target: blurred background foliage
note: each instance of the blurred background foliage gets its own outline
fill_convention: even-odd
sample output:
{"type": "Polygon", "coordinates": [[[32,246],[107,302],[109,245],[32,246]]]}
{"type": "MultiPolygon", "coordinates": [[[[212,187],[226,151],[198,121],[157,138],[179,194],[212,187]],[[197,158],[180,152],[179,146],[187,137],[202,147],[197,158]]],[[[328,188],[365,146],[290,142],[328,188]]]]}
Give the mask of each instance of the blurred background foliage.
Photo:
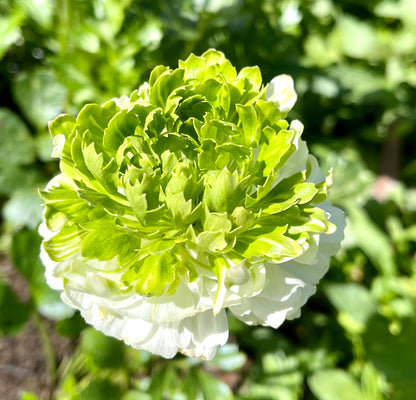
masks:
{"type": "MultiPolygon", "coordinates": [[[[23,298],[4,269],[0,270],[0,336],[18,335],[30,320],[35,321],[45,352],[52,399],[73,400],[121,399],[126,400],[160,399],[347,400],[411,400],[416,398],[416,254],[416,161],[415,154],[416,102],[416,1],[410,0],[117,0],[0,0],[0,191],[1,225],[0,248],[4,265],[9,260],[28,285],[29,295],[23,298]],[[57,162],[49,157],[53,145],[48,133],[48,121],[63,112],[75,114],[87,102],[102,102],[131,92],[147,79],[149,71],[159,63],[173,67],[192,52],[199,54],[211,47],[223,51],[236,67],[259,65],[265,83],[282,72],[293,75],[299,100],[290,115],[305,123],[304,137],[326,172],[333,167],[332,202],[345,210],[348,217],[346,236],[341,250],[299,319],[285,323],[278,331],[262,327],[248,327],[234,319],[230,319],[231,339],[211,363],[178,356],[170,362],[128,347],[85,326],[81,317],[60,303],[59,295],[47,287],[38,255],[40,240],[36,230],[42,215],[41,201],[37,192],[58,170],[57,162]],[[60,360],[48,338],[45,322],[51,320],[57,334],[73,338],[74,352],[60,360]]],[[[21,399],[38,400],[36,392],[21,392],[21,399]]]]}

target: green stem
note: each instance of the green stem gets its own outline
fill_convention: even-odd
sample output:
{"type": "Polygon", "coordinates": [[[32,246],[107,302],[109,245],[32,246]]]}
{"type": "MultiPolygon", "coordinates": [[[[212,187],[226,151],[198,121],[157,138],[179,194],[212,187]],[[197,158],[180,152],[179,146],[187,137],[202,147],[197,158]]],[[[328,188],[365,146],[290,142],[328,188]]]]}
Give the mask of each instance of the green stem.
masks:
{"type": "Polygon", "coordinates": [[[51,341],[47,331],[44,322],[36,310],[33,315],[34,322],[37,329],[45,357],[48,376],[51,384],[55,386],[57,379],[57,364],[55,352],[51,341]]]}

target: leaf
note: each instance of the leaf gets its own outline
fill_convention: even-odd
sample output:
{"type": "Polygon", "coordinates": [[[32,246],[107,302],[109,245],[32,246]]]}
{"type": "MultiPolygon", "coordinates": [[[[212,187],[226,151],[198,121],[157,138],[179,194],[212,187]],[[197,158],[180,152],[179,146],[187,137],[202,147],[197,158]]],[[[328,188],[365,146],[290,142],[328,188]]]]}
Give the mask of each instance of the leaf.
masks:
{"type": "Polygon", "coordinates": [[[209,364],[213,365],[221,370],[226,371],[237,371],[241,369],[247,360],[247,355],[243,352],[238,350],[238,346],[235,344],[227,344],[220,347],[215,357],[209,364]]]}
{"type": "Polygon", "coordinates": [[[3,168],[15,168],[16,165],[28,165],[35,161],[35,146],[34,141],[27,127],[17,114],[7,108],[0,108],[0,175],[3,168]]]}
{"type": "Polygon", "coordinates": [[[231,400],[233,397],[231,390],[225,383],[206,372],[201,369],[197,369],[196,374],[200,388],[201,392],[206,400],[215,400],[219,399],[226,400],[231,400]]]}
{"type": "Polygon", "coordinates": [[[16,7],[9,15],[0,15],[0,61],[7,50],[7,49],[21,37],[21,32],[20,27],[24,20],[25,16],[20,7],[16,7]]]}
{"type": "Polygon", "coordinates": [[[5,335],[9,335],[16,334],[23,329],[30,316],[32,309],[31,304],[21,302],[9,285],[0,280],[0,334],[5,335]]]}
{"type": "Polygon", "coordinates": [[[54,15],[55,5],[52,0],[27,0],[22,3],[17,3],[22,5],[24,10],[28,13],[28,17],[30,17],[42,30],[46,32],[52,28],[53,24],[53,19],[54,15]]]}
{"type": "Polygon", "coordinates": [[[29,282],[36,280],[39,270],[39,266],[41,266],[41,262],[39,257],[40,247],[42,239],[36,231],[22,230],[14,235],[12,239],[11,249],[11,258],[14,265],[18,270],[29,282]]]}
{"type": "Polygon", "coordinates": [[[125,393],[121,399],[122,400],[153,400],[151,396],[150,395],[143,392],[140,392],[136,390],[129,390],[129,391],[125,393]]]}
{"type": "Polygon", "coordinates": [[[311,376],[309,377],[308,382],[310,388],[315,396],[320,400],[364,400],[359,384],[352,376],[345,371],[340,369],[331,369],[327,370],[321,370],[316,372],[311,376]]]}
{"type": "Polygon", "coordinates": [[[13,92],[15,100],[28,120],[38,127],[42,127],[47,126],[48,122],[54,118],[63,111],[67,97],[67,88],[59,82],[53,71],[54,70],[39,67],[29,72],[24,71],[18,74],[13,84],[13,92]]]}
{"type": "Polygon", "coordinates": [[[98,400],[117,399],[121,397],[121,389],[109,380],[107,379],[105,380],[98,378],[89,383],[79,394],[79,400],[98,400]]]}
{"type": "Polygon", "coordinates": [[[367,168],[363,160],[357,150],[349,146],[336,152],[321,144],[312,146],[312,153],[320,158],[321,171],[329,171],[332,167],[333,171],[333,184],[328,195],[332,204],[344,206],[361,206],[367,202],[371,197],[372,188],[375,180],[374,173],[367,168]]]}
{"type": "Polygon", "coordinates": [[[36,137],[35,138],[35,146],[37,155],[40,160],[46,163],[52,160],[51,154],[53,153],[55,147],[50,135],[47,131],[43,131],[45,132],[38,133],[36,137]]]}
{"type": "Polygon", "coordinates": [[[24,391],[26,392],[21,392],[19,395],[19,400],[40,400],[38,396],[31,392],[28,392],[24,391]]]}
{"type": "Polygon", "coordinates": [[[31,283],[31,287],[32,297],[40,314],[52,320],[56,320],[58,321],[69,317],[74,314],[74,310],[62,302],[59,291],[51,289],[46,282],[44,275],[44,269],[42,269],[41,274],[36,283],[31,283]]]}
{"type": "Polygon", "coordinates": [[[366,331],[363,337],[363,344],[366,351],[368,359],[386,378],[393,386],[393,394],[392,398],[396,400],[412,400],[416,391],[416,373],[415,364],[416,344],[414,339],[416,336],[416,322],[414,318],[403,319],[401,330],[398,334],[394,335],[389,332],[389,321],[377,315],[368,321],[366,327],[366,331]]]}
{"type": "Polygon", "coordinates": [[[396,275],[396,268],[394,258],[393,248],[388,236],[371,220],[366,212],[360,208],[356,207],[349,207],[347,214],[347,222],[353,236],[353,239],[359,248],[361,248],[368,257],[379,272],[388,276],[396,275]]]}
{"type": "Polygon", "coordinates": [[[369,60],[376,60],[386,56],[386,49],[378,37],[376,29],[370,24],[360,20],[344,14],[339,20],[336,27],[335,34],[338,39],[339,46],[342,50],[344,54],[350,57],[359,58],[369,60]]]}
{"type": "Polygon", "coordinates": [[[123,342],[111,337],[107,336],[100,332],[92,328],[87,328],[82,332],[80,347],[86,356],[92,361],[94,366],[101,369],[106,368],[116,369],[124,366],[125,346],[123,342]]]}
{"type": "Polygon", "coordinates": [[[230,400],[234,399],[231,389],[223,382],[212,375],[204,371],[202,368],[190,368],[183,382],[183,392],[186,396],[186,399],[194,399],[215,400],[219,399],[224,400],[230,400]]]}
{"type": "Polygon", "coordinates": [[[57,322],[56,329],[59,334],[63,336],[74,338],[78,338],[81,333],[87,326],[85,320],[81,316],[78,311],[73,314],[75,315],[57,322]]]}
{"type": "Polygon", "coordinates": [[[14,228],[19,228],[26,226],[31,229],[35,229],[42,220],[42,213],[41,200],[36,187],[29,187],[27,188],[20,188],[14,192],[4,206],[2,214],[4,219],[14,228]]]}
{"type": "Polygon", "coordinates": [[[343,319],[345,325],[347,329],[353,332],[360,332],[364,331],[367,322],[377,311],[377,305],[375,300],[371,296],[370,292],[362,285],[352,283],[338,284],[332,283],[334,284],[328,284],[324,287],[324,291],[333,305],[341,315],[346,315],[349,319],[343,319]]]}
{"type": "MultiPolygon", "coordinates": [[[[299,362],[295,356],[287,356],[282,350],[275,352],[270,352],[270,346],[276,347],[276,337],[272,337],[269,343],[269,346],[265,348],[266,353],[261,357],[261,362],[263,374],[250,383],[244,391],[245,398],[256,400],[297,400],[303,398],[303,392],[304,378],[299,366],[299,362]]],[[[265,334],[261,339],[265,339],[265,334]]],[[[263,331],[264,334],[267,332],[263,331]]]]}
{"type": "Polygon", "coordinates": [[[0,168],[0,194],[9,197],[16,191],[25,188],[32,188],[37,187],[43,185],[44,175],[43,177],[41,171],[36,169],[30,166],[22,167],[14,164],[13,168],[0,168]]]}
{"type": "Polygon", "coordinates": [[[387,383],[383,374],[379,371],[370,363],[366,363],[362,370],[361,383],[363,394],[364,400],[384,400],[385,398],[383,392],[387,391],[388,387],[387,383]]]}
{"type": "Polygon", "coordinates": [[[39,256],[41,241],[41,237],[36,231],[26,230],[22,230],[13,236],[10,252],[12,261],[17,270],[27,279],[30,289],[31,298],[39,312],[43,315],[51,319],[59,320],[70,317],[74,311],[61,301],[59,292],[52,289],[47,285],[45,277],[45,268],[42,263],[39,256]]]}
{"type": "Polygon", "coordinates": [[[152,377],[152,378],[148,392],[151,396],[153,400],[163,400],[166,398],[173,398],[173,396],[178,390],[179,384],[179,380],[178,371],[168,364],[164,364],[152,377]]]}

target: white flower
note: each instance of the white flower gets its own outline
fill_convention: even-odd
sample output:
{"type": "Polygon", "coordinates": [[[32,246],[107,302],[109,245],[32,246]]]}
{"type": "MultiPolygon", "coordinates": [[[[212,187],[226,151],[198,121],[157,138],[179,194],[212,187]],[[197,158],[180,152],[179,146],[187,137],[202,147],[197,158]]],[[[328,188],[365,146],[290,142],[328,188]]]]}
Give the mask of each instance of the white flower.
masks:
{"type": "Polygon", "coordinates": [[[147,83],[127,98],[100,105],[87,105],[76,118],[61,115],[49,125],[56,144],[54,154],[61,159],[61,174],[51,180],[42,195],[45,201],[45,218],[39,230],[44,239],[41,253],[49,286],[62,291],[62,301],[80,311],[85,320],[97,329],[130,345],[169,358],[180,352],[189,356],[212,359],[218,347],[226,343],[228,336],[227,309],[245,323],[278,327],[287,319],[295,318],[325,272],[342,239],[344,224],[342,212],[327,201],[327,183],[301,137],[303,126],[298,120],[288,124],[282,117],[293,105],[296,98],[291,77],[275,77],[265,93],[261,91],[261,77],[258,68],[243,69],[238,75],[222,53],[210,50],[201,57],[192,55],[175,70],[157,66],[147,83]]]}

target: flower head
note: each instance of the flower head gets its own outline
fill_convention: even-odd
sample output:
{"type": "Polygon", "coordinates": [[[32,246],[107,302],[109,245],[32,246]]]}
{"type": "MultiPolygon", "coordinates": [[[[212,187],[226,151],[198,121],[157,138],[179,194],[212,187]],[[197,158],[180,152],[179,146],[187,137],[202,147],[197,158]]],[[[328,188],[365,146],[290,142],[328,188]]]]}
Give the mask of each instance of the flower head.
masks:
{"type": "Polygon", "coordinates": [[[296,99],[291,77],[276,77],[268,87],[263,87],[258,67],[244,68],[238,73],[222,53],[211,49],[199,57],[192,55],[175,70],[160,65],[152,71],[149,81],[128,97],[108,101],[105,105],[87,104],[76,117],[60,115],[49,125],[55,146],[53,156],[60,158],[61,174],[51,180],[42,195],[45,202],[44,222],[39,229],[44,239],[41,252],[49,284],[62,292],[62,300],[80,311],[86,321],[102,332],[120,339],[136,348],[145,349],[166,357],[173,357],[178,351],[191,356],[212,359],[218,346],[227,342],[228,332],[226,308],[245,323],[277,327],[285,320],[298,316],[300,308],[315,290],[315,285],[327,270],[330,258],[338,249],[344,225],[342,213],[327,201],[327,183],[300,137],[304,126],[298,121],[287,122],[284,118],[296,99]]]}

